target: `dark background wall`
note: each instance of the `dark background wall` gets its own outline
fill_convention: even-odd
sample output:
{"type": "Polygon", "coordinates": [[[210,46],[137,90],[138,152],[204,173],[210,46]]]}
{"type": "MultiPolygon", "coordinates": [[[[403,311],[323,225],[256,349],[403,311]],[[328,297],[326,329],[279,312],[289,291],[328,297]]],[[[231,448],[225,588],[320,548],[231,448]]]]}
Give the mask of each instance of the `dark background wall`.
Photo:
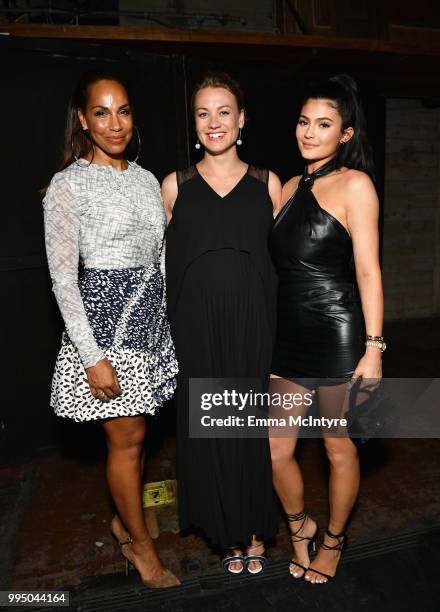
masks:
{"type": "Polygon", "coordinates": [[[59,343],[62,324],[52,292],[45,257],[40,189],[48,183],[60,164],[67,102],[73,87],[82,71],[100,66],[122,72],[133,84],[133,92],[139,128],[143,139],[143,152],[140,162],[160,176],[173,165],[185,166],[186,162],[186,117],[181,115],[185,108],[182,98],[182,72],[179,68],[179,60],[170,56],[128,53],[123,48],[106,48],[91,44],[69,45],[64,42],[11,44],[7,40],[0,46],[3,92],[0,101],[0,112],[5,119],[3,124],[4,152],[1,169],[3,211],[1,228],[0,259],[2,278],[2,355],[4,379],[8,381],[3,390],[1,402],[1,428],[4,447],[13,447],[13,452],[55,438],[55,421],[48,406],[51,373],[59,343]]]}
{"type": "MultiPolygon", "coordinates": [[[[248,162],[273,169],[284,180],[301,171],[303,166],[296,150],[294,134],[299,92],[303,82],[318,74],[329,75],[342,70],[340,58],[331,63],[296,61],[244,56],[220,51],[205,57],[201,51],[184,53],[155,53],[124,44],[45,40],[2,40],[0,45],[3,91],[0,101],[0,116],[4,118],[2,133],[5,144],[1,168],[3,210],[0,262],[2,277],[2,317],[3,321],[2,344],[4,386],[1,405],[2,451],[20,453],[31,447],[52,443],[59,438],[59,428],[65,426],[53,417],[49,404],[50,379],[58,347],[62,325],[52,293],[45,259],[40,188],[47,184],[60,163],[66,106],[71,90],[81,72],[89,68],[104,67],[120,71],[131,81],[138,125],[143,138],[143,149],[140,163],[151,170],[161,179],[170,171],[196,161],[195,138],[188,106],[191,87],[206,69],[220,69],[228,71],[241,82],[247,97],[248,120],[243,136],[244,143],[239,154],[248,162]]],[[[378,190],[382,192],[384,171],[385,123],[385,97],[353,68],[350,73],[360,81],[378,168],[378,190]]]]}

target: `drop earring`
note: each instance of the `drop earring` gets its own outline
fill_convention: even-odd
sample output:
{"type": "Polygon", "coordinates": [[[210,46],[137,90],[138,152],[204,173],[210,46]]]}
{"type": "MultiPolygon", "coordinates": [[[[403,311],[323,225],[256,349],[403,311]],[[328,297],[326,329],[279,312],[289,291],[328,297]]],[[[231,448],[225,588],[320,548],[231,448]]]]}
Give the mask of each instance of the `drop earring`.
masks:
{"type": "Polygon", "coordinates": [[[201,147],[201,144],[198,139],[197,141],[194,146],[195,146],[195,147],[198,151],[201,147]]]}
{"type": "MultiPolygon", "coordinates": [[[[133,125],[133,130],[136,135],[137,139],[137,144],[138,144],[136,157],[132,160],[128,160],[126,161],[132,163],[137,162],[141,152],[142,144],[140,134],[138,129],[136,125],[133,125]]],[[[131,144],[131,140],[130,143],[128,144],[131,144]]]]}
{"type": "Polygon", "coordinates": [[[236,143],[238,146],[242,145],[241,132],[242,134],[242,129],[240,126],[239,131],[238,138],[236,142],[236,143]]]}

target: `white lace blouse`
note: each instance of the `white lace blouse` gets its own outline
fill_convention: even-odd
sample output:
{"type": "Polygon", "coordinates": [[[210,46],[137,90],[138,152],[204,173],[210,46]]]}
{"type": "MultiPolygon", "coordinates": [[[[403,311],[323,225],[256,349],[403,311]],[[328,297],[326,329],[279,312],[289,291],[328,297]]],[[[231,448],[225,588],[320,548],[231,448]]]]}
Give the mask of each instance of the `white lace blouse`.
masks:
{"type": "Polygon", "coordinates": [[[166,223],[158,182],[152,173],[131,162],[126,171],[119,171],[110,166],[91,164],[88,168],[82,159],[79,165],[74,163],[64,170],[54,175],[43,201],[44,211],[46,251],[54,292],[70,338],[78,350],[82,362],[85,368],[92,366],[105,356],[97,344],[87,318],[78,286],[78,265],[80,261],[87,268],[118,269],[148,266],[153,263],[159,263],[166,223]]]}

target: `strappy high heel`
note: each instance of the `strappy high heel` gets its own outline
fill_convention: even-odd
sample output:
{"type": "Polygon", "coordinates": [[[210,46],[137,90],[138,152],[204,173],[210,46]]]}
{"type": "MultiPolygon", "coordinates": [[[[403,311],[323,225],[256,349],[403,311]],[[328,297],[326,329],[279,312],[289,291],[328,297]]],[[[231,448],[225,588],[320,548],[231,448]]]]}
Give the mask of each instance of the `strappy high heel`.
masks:
{"type": "MultiPolygon", "coordinates": [[[[327,536],[331,538],[336,540],[336,542],[333,546],[322,542],[318,546],[324,550],[331,551],[338,551],[342,554],[344,547],[345,547],[347,538],[345,533],[338,534],[334,534],[327,528],[325,532],[327,536]]],[[[330,575],[309,566],[308,570],[315,573],[320,575],[326,578],[326,580],[318,583],[312,583],[315,584],[322,584],[335,577],[336,573],[334,575],[330,575]]],[[[309,579],[305,578],[306,582],[311,582],[309,579]]]]}
{"type": "MultiPolygon", "coordinates": [[[[249,573],[254,575],[261,573],[268,562],[267,558],[264,554],[260,555],[252,554],[246,554],[245,558],[245,562],[246,568],[249,573]],[[260,567],[256,569],[251,569],[249,566],[251,562],[260,562],[260,567]]],[[[265,552],[264,542],[260,542],[260,543],[247,547],[247,552],[260,547],[263,547],[263,552],[265,552]]]]}
{"type": "Polygon", "coordinates": [[[158,578],[145,580],[142,576],[139,570],[137,569],[134,556],[132,550],[124,547],[133,543],[133,539],[130,535],[124,540],[120,540],[116,532],[115,533],[113,521],[111,531],[118,543],[121,551],[121,553],[125,560],[125,568],[126,576],[128,576],[129,570],[129,564],[133,565],[138,572],[140,578],[143,585],[152,588],[167,588],[177,586],[181,584],[179,580],[169,569],[165,568],[162,574],[158,578]]]}
{"type": "MultiPolygon", "coordinates": [[[[308,517],[304,510],[296,514],[292,514],[286,513],[286,517],[289,523],[294,522],[302,521],[300,527],[294,532],[289,534],[293,544],[294,543],[308,541],[308,552],[309,556],[316,551],[316,543],[317,535],[319,530],[317,524],[314,534],[311,536],[301,536],[299,533],[305,525],[308,517]]],[[[295,565],[303,570],[304,575],[309,568],[301,564],[293,558],[289,566],[289,571],[292,577],[296,579],[292,571],[295,565]]],[[[302,576],[298,576],[300,579],[302,576]]]]}

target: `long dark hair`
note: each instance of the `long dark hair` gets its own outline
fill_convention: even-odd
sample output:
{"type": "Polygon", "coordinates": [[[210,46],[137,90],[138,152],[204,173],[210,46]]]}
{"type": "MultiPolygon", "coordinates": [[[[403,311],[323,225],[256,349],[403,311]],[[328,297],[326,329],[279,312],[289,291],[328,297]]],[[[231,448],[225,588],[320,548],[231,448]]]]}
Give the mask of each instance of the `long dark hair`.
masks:
{"type": "Polygon", "coordinates": [[[352,127],[354,131],[352,138],[338,149],[336,156],[336,167],[339,168],[343,166],[364,171],[373,179],[375,173],[371,147],[366,132],[366,118],[359,97],[358,87],[356,83],[349,75],[339,74],[328,79],[315,82],[309,85],[302,98],[301,107],[308,99],[324,99],[333,102],[342,119],[342,130],[352,127]]]}
{"type": "Polygon", "coordinates": [[[78,115],[79,109],[84,115],[87,105],[91,86],[97,82],[104,80],[110,80],[119,83],[126,91],[131,106],[130,95],[125,81],[120,76],[108,71],[97,71],[88,71],[82,74],[73,92],[68,104],[64,143],[63,160],[60,170],[62,170],[74,162],[75,158],[80,158],[88,155],[93,148],[93,143],[87,131],[83,130],[78,115]]]}

